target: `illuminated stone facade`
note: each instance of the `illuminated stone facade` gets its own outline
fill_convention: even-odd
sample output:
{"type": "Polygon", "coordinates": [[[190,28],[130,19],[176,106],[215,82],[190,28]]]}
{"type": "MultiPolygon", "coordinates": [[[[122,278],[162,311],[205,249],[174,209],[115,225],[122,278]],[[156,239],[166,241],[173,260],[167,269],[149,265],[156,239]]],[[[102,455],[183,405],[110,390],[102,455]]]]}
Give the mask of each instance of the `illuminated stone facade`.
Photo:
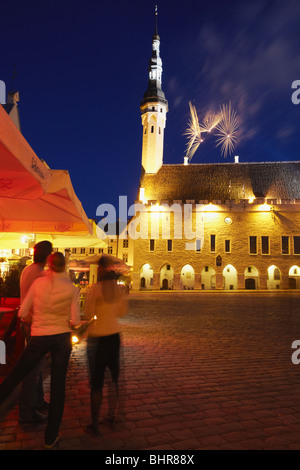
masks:
{"type": "MultiPolygon", "coordinates": [[[[184,237],[180,239],[174,239],[174,218],[170,213],[171,229],[170,239],[162,239],[160,230],[159,238],[151,240],[151,230],[149,230],[149,239],[137,239],[134,243],[134,264],[133,287],[137,289],[143,288],[154,289],[257,289],[300,288],[300,202],[288,201],[277,201],[271,204],[261,198],[249,203],[249,200],[231,201],[223,203],[216,201],[203,205],[204,238],[200,248],[195,245],[194,250],[186,249],[186,244],[192,242],[184,237]]],[[[159,206],[155,206],[157,211],[150,218],[154,216],[161,218],[166,216],[166,211],[159,211],[159,206]]]]}
{"type": "MultiPolygon", "coordinates": [[[[300,288],[300,162],[239,163],[236,157],[235,163],[163,165],[161,150],[158,155],[153,149],[149,153],[144,136],[142,155],[142,172],[137,200],[145,205],[149,212],[140,217],[140,222],[148,223],[148,237],[134,239],[133,289],[199,289],[203,290],[212,289],[226,290],[247,289],[293,289],[300,288]],[[181,209],[183,223],[185,210],[188,206],[192,211],[193,223],[195,223],[196,212],[200,209],[203,219],[203,234],[198,244],[196,235],[194,240],[186,238],[183,231],[181,239],[174,234],[179,223],[172,211],[168,213],[166,207],[175,204],[181,209]],[[170,234],[167,238],[163,232],[163,223],[166,219],[170,224],[170,234]],[[160,222],[160,231],[154,235],[150,228],[160,222]]],[[[144,133],[146,119],[143,115],[144,110],[149,109],[153,102],[162,100],[161,89],[159,86],[156,97],[155,93],[145,94],[141,107],[144,133]]]]}

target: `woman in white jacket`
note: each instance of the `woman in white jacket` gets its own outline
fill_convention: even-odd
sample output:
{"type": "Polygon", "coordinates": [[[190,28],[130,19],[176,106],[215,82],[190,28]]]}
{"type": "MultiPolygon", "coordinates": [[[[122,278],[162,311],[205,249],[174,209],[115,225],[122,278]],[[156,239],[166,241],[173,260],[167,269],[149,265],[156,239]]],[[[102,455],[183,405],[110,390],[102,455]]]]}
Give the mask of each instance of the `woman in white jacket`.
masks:
{"type": "Polygon", "coordinates": [[[22,321],[31,323],[31,338],[21,357],[9,376],[0,384],[0,404],[6,399],[15,388],[47,353],[51,351],[51,380],[50,403],[48,418],[48,424],[45,431],[45,448],[52,448],[59,439],[59,430],[63,414],[65,397],[65,383],[70,354],[72,349],[71,336],[71,324],[78,324],[80,320],[80,313],[78,297],[78,291],[73,285],[65,271],[65,259],[62,253],[56,252],[49,256],[48,260],[49,270],[46,275],[37,279],[32,285],[20,308],[19,315],[22,321]],[[29,312],[33,311],[32,318],[29,312]]]}

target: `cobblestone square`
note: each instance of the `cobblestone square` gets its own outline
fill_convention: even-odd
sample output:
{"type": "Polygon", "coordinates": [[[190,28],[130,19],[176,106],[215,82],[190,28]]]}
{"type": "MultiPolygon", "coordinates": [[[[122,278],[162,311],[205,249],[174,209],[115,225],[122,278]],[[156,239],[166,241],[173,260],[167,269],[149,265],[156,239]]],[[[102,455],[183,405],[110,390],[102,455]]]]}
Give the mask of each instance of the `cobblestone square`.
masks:
{"type": "MultiPolygon", "coordinates": [[[[281,292],[234,292],[131,293],[129,314],[122,321],[122,364],[120,406],[117,425],[114,431],[105,421],[101,427],[101,437],[92,438],[86,434],[84,428],[90,421],[89,388],[84,341],[74,347],[69,368],[66,390],[66,405],[61,429],[62,439],[58,445],[59,449],[147,450],[247,449],[300,449],[300,367],[292,363],[292,342],[300,338],[299,293],[281,292]]],[[[13,406],[0,421],[0,449],[38,449],[43,447],[43,426],[22,425],[18,424],[17,406],[13,406]]],[[[106,387],[103,408],[104,416],[107,409],[108,392],[106,387]]],[[[44,384],[48,395],[49,377],[44,384]]]]}

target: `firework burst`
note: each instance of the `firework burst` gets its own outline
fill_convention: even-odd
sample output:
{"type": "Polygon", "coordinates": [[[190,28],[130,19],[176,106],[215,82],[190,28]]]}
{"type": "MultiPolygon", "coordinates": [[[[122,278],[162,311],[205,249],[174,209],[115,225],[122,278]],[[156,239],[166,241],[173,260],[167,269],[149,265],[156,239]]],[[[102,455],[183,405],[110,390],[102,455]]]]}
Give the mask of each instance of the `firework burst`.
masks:
{"type": "Polygon", "coordinates": [[[229,104],[225,104],[220,108],[221,120],[216,126],[218,132],[216,135],[218,136],[217,141],[217,146],[221,146],[221,154],[226,158],[229,153],[230,155],[233,151],[237,140],[238,121],[236,112],[231,108],[231,101],[229,104]]]}
{"type": "Polygon", "coordinates": [[[221,154],[225,157],[233,152],[237,139],[238,120],[236,112],[231,107],[231,102],[220,107],[220,113],[208,113],[201,124],[199,124],[199,119],[195,108],[189,101],[190,113],[190,118],[188,122],[188,127],[185,133],[188,137],[188,140],[186,154],[189,161],[190,161],[200,145],[203,141],[201,133],[213,134],[213,130],[216,132],[217,140],[217,146],[221,146],[221,154]]]}
{"type": "Polygon", "coordinates": [[[213,113],[211,113],[207,114],[202,123],[200,128],[201,132],[206,132],[210,133],[220,122],[222,118],[222,114],[221,112],[217,114],[213,113]]]}
{"type": "Polygon", "coordinates": [[[202,141],[201,134],[201,129],[199,123],[198,116],[195,107],[189,101],[190,111],[190,119],[189,119],[187,131],[184,134],[188,136],[187,151],[186,150],[189,161],[192,157],[196,151],[203,140],[202,141]]]}

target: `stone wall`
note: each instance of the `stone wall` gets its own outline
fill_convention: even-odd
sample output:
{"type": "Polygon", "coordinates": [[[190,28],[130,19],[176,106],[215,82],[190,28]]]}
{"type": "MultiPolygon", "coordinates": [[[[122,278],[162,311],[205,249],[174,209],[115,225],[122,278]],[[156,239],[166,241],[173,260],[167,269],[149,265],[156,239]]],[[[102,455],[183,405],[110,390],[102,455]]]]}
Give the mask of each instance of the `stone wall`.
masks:
{"type": "MultiPolygon", "coordinates": [[[[224,289],[224,268],[230,265],[235,273],[234,281],[229,280],[228,288],[239,289],[245,289],[245,278],[255,278],[256,288],[264,289],[269,288],[289,288],[289,271],[291,267],[300,265],[300,255],[294,254],[293,247],[293,236],[300,235],[300,204],[278,204],[274,206],[262,204],[234,204],[230,203],[215,206],[204,206],[203,218],[204,224],[204,239],[201,251],[187,250],[186,243],[191,241],[185,238],[179,239],[174,239],[174,216],[170,212],[170,222],[172,245],[172,251],[168,251],[168,241],[163,239],[161,229],[157,240],[156,238],[154,251],[150,251],[151,225],[151,217],[161,218],[166,216],[165,212],[159,213],[159,207],[155,215],[151,214],[148,226],[148,239],[135,239],[134,245],[133,289],[140,289],[140,270],[145,263],[149,264],[153,270],[153,289],[161,289],[161,270],[164,265],[169,265],[174,274],[172,289],[183,289],[181,272],[184,265],[190,265],[195,275],[194,289],[208,288],[203,282],[207,271],[214,272],[213,288],[224,289]],[[268,268],[273,265],[279,269],[280,279],[272,283],[268,276],[268,268]],[[282,255],[281,236],[289,236],[290,255],[282,255]],[[250,235],[257,237],[257,254],[250,254],[249,239],[250,235]],[[262,254],[262,236],[269,237],[269,254],[262,254]],[[215,251],[211,251],[210,240],[210,235],[215,235],[215,251]],[[230,252],[225,252],[225,240],[230,240],[230,252]],[[257,276],[250,274],[257,271],[257,276]]],[[[193,204],[193,215],[194,219],[196,206],[193,204]]],[[[226,271],[226,276],[232,275],[232,273],[226,271]]]]}

